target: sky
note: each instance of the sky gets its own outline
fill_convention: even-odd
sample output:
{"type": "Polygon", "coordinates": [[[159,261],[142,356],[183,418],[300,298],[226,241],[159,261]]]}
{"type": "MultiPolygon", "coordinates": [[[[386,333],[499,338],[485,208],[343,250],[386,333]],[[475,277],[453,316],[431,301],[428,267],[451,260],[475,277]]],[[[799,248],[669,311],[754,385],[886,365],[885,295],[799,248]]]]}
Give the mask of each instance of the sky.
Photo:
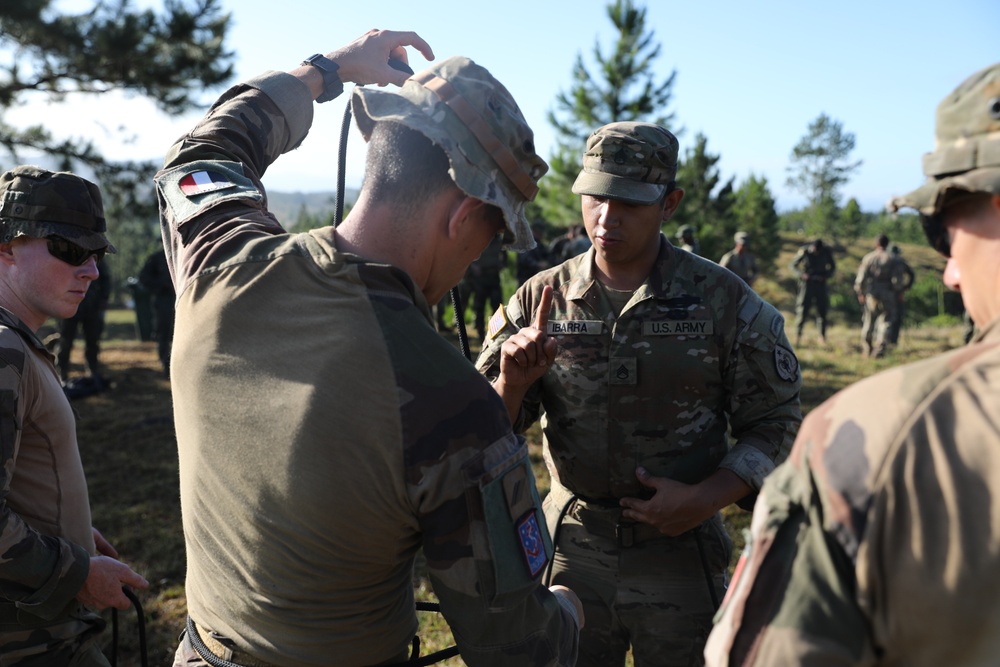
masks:
{"type": "MultiPolygon", "coordinates": [[[[720,156],[718,167],[724,181],[734,176],[737,186],[751,175],[765,177],[781,211],[804,206],[804,196],[786,185],[792,149],[820,114],[827,114],[857,138],[852,158],[863,163],[842,192],[843,199],[855,197],[866,211],[879,210],[890,197],[912,190],[922,182],[920,155],[934,148],[934,110],[941,99],[972,73],[1000,60],[1000,3],[995,0],[956,0],[946,3],[923,0],[844,0],[824,2],[764,0],[699,2],[647,1],[647,26],[662,49],[652,68],[658,81],[677,71],[668,111],[674,112],[682,156],[703,133],[710,153],[720,156]]],[[[510,90],[535,133],[538,152],[547,159],[554,149],[556,135],[546,119],[558,93],[569,89],[574,61],[579,55],[593,72],[595,45],[607,54],[616,38],[603,0],[507,0],[497,3],[456,0],[337,2],[317,0],[222,0],[233,19],[227,47],[235,53],[235,83],[268,69],[289,70],[314,52],[329,52],[372,28],[414,30],[430,43],[437,59],[463,54],[485,67],[510,90]]],[[[95,98],[76,96],[57,106],[36,100],[8,114],[7,121],[18,126],[45,121],[57,136],[91,137],[106,156],[117,159],[161,159],[170,144],[199,120],[203,110],[171,118],[145,100],[115,93],[95,98]]],[[[337,145],[347,94],[318,107],[312,131],[300,148],[279,158],[262,180],[268,189],[305,192],[335,189],[337,145]]],[[[365,143],[354,129],[348,143],[347,187],[360,187],[363,173],[365,143]]],[[[54,6],[71,12],[91,7],[86,0],[57,0],[54,6]]],[[[417,72],[430,64],[412,50],[409,63],[417,72]]],[[[223,91],[213,90],[204,92],[206,106],[223,91]]],[[[160,6],[155,0],[132,0],[136,6],[160,6]]]]}

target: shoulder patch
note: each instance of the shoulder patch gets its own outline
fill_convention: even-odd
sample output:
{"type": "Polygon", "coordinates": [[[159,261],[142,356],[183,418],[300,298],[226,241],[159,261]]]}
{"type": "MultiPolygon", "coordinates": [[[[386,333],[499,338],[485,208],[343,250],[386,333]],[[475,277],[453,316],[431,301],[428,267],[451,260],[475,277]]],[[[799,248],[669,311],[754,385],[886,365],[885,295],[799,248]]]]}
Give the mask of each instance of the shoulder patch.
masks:
{"type": "Polygon", "coordinates": [[[774,349],[776,372],[781,379],[790,382],[794,382],[798,378],[799,370],[799,365],[797,359],[792,351],[780,345],[776,345],[774,349]]]}
{"type": "Polygon", "coordinates": [[[248,199],[259,205],[263,200],[263,195],[252,180],[244,175],[243,165],[239,162],[202,160],[184,164],[161,173],[154,179],[161,199],[161,205],[170,216],[171,222],[176,228],[221,202],[238,199],[248,199]]]}
{"type": "Polygon", "coordinates": [[[548,562],[548,558],[538,521],[536,513],[531,510],[517,525],[518,537],[531,577],[535,577],[544,569],[548,562]]]}
{"type": "Polygon", "coordinates": [[[504,306],[501,303],[494,315],[490,318],[488,326],[487,338],[492,341],[506,326],[508,321],[504,306]]]}

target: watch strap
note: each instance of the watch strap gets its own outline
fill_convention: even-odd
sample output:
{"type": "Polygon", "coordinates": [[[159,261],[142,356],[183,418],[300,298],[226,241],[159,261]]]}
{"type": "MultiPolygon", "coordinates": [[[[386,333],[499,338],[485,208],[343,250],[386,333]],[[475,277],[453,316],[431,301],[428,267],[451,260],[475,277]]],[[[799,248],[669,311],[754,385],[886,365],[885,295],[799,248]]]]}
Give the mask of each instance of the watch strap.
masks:
{"type": "Polygon", "coordinates": [[[301,65],[310,65],[319,69],[323,76],[324,86],[323,91],[316,101],[322,103],[329,101],[337,97],[343,92],[343,83],[338,73],[339,67],[337,63],[320,53],[317,53],[302,61],[301,65]]]}

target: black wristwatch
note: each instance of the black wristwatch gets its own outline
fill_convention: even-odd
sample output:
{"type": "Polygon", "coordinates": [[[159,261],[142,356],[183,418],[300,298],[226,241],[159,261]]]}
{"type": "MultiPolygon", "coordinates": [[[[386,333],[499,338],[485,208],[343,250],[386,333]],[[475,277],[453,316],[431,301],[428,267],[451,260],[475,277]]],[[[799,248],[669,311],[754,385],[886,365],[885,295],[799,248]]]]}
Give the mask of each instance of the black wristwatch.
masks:
{"type": "Polygon", "coordinates": [[[322,103],[329,101],[340,95],[343,91],[343,84],[338,73],[339,67],[335,62],[321,54],[317,53],[302,61],[301,65],[311,65],[319,69],[322,73],[324,84],[324,89],[322,94],[317,98],[317,102],[322,103]]]}

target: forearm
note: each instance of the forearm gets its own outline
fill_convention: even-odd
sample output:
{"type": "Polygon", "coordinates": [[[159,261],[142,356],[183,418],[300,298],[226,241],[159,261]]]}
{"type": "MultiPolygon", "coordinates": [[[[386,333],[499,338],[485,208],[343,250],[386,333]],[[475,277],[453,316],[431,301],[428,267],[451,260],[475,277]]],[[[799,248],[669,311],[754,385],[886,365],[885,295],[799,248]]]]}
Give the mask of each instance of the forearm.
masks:
{"type": "Polygon", "coordinates": [[[492,383],[494,389],[503,401],[507,409],[511,424],[516,424],[528,387],[510,387],[505,381],[503,375],[499,375],[492,383]]]}

